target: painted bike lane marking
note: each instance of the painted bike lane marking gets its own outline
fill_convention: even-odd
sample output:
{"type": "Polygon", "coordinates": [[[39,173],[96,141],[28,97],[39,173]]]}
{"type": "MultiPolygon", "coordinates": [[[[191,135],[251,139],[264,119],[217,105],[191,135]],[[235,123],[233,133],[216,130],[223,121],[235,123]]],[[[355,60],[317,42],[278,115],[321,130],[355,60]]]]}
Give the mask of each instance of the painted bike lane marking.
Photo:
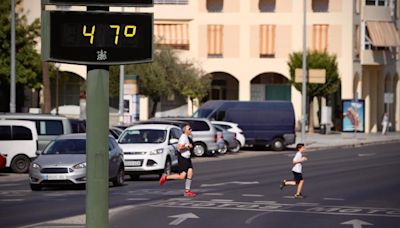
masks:
{"type": "Polygon", "coordinates": [[[238,202],[230,201],[232,202],[209,201],[198,201],[174,199],[151,204],[151,203],[147,206],[158,207],[183,208],[215,210],[235,210],[248,211],[269,212],[292,213],[319,214],[329,215],[360,216],[392,217],[396,218],[400,218],[400,209],[396,208],[382,208],[364,207],[342,206],[319,205],[313,204],[302,204],[298,203],[292,204],[272,203],[266,202],[238,202]]]}

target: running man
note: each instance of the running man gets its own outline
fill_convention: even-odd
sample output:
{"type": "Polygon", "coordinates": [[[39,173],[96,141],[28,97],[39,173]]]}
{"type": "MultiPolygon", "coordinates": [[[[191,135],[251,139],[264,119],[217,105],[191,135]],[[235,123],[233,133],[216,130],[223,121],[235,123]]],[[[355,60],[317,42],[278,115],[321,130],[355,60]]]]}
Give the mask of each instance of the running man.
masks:
{"type": "Polygon", "coordinates": [[[308,160],[306,156],[305,158],[303,155],[305,148],[304,144],[300,143],[296,145],[297,152],[294,158],[293,157],[293,161],[294,167],[293,165],[292,171],[294,176],[294,180],[283,180],[280,185],[280,187],[281,191],[285,186],[291,185],[289,186],[296,186],[297,184],[297,191],[295,195],[293,196],[298,199],[299,199],[303,198],[302,193],[302,189],[304,184],[304,180],[302,176],[302,163],[308,160]]]}
{"type": "Polygon", "coordinates": [[[182,129],[184,133],[180,137],[177,146],[178,152],[179,150],[178,157],[178,162],[179,174],[163,175],[159,181],[161,186],[168,180],[181,180],[185,179],[185,187],[184,196],[189,197],[195,197],[197,194],[191,191],[191,186],[193,174],[193,169],[192,162],[190,157],[192,152],[190,151],[193,147],[193,145],[190,141],[189,137],[190,137],[192,133],[192,129],[189,124],[185,124],[182,129]]]}

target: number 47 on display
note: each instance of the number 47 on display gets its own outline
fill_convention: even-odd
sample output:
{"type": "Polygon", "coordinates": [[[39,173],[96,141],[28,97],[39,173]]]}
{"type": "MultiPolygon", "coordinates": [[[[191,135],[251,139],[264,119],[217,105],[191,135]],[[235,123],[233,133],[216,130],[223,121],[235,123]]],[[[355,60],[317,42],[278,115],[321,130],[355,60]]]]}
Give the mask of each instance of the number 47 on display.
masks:
{"type": "MultiPolygon", "coordinates": [[[[132,25],[128,25],[124,26],[124,36],[128,38],[134,37],[136,33],[136,26],[132,25]]],[[[90,44],[93,44],[93,42],[95,34],[95,30],[96,26],[94,24],[91,28],[90,32],[87,31],[87,26],[85,25],[84,24],[82,34],[83,32],[83,36],[90,37],[90,44]]],[[[114,44],[117,45],[118,45],[120,30],[121,30],[121,26],[119,25],[110,25],[108,26],[112,29],[115,29],[115,33],[114,44]]]]}

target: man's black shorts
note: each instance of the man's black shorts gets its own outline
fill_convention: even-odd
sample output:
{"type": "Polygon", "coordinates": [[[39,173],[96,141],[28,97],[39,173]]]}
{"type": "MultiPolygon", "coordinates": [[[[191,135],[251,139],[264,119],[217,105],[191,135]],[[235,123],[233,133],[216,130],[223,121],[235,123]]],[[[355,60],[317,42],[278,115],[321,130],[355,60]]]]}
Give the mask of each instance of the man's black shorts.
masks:
{"type": "Polygon", "coordinates": [[[301,181],[302,179],[303,181],[302,173],[299,173],[292,171],[294,176],[294,181],[297,183],[301,181]]]}
{"type": "Polygon", "coordinates": [[[189,169],[190,168],[194,169],[193,168],[192,162],[190,158],[185,158],[180,155],[178,155],[178,165],[179,173],[185,172],[187,173],[189,169]]]}

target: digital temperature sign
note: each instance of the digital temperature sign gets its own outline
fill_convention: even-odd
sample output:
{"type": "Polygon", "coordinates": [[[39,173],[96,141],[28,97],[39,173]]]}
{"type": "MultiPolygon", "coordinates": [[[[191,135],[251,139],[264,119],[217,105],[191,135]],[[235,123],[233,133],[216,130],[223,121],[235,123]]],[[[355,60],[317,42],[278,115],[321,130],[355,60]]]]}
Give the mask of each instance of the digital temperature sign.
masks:
{"type": "Polygon", "coordinates": [[[110,65],[126,64],[144,62],[148,62],[152,60],[153,41],[153,14],[149,13],[122,13],[91,11],[82,12],[70,11],[42,11],[42,20],[47,23],[42,24],[42,52],[44,60],[79,64],[110,65]]]}

